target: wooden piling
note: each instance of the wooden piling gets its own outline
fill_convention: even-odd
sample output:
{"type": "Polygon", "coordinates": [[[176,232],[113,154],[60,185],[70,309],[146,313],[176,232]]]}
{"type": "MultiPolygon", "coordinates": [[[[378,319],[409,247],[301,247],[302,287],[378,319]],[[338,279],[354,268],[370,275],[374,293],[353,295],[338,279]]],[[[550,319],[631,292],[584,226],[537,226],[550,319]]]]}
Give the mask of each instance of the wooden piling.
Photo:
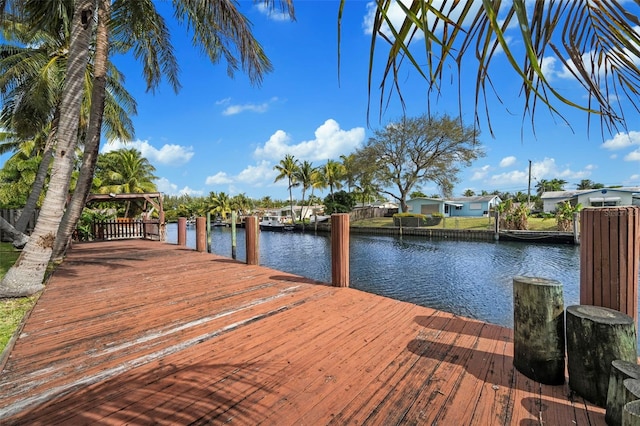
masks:
{"type": "Polygon", "coordinates": [[[625,404],[623,411],[622,425],[627,426],[640,426],[640,400],[636,400],[625,404]]]}
{"type": "Polygon", "coordinates": [[[344,213],[331,215],[331,242],[332,276],[332,285],[336,287],[349,287],[349,215],[344,213]]]}
{"type": "Polygon", "coordinates": [[[182,246],[186,246],[186,225],[187,219],[183,217],[179,217],[181,218],[178,218],[178,230],[177,241],[177,245],[182,246]]]}
{"type": "Polygon", "coordinates": [[[622,424],[622,413],[625,404],[638,398],[629,399],[630,396],[629,389],[625,384],[627,379],[640,379],[640,366],[635,362],[619,360],[615,360],[612,362],[608,388],[605,421],[610,426],[622,424]]]}
{"type": "Polygon", "coordinates": [[[207,249],[207,226],[205,217],[196,217],[196,250],[199,252],[205,252],[207,249]]]}
{"type": "Polygon", "coordinates": [[[235,260],[237,256],[236,252],[237,248],[237,234],[236,227],[237,213],[234,211],[231,216],[231,225],[232,245],[231,249],[232,259],[234,259],[235,260]]]}
{"type": "Polygon", "coordinates": [[[630,316],[615,310],[599,306],[583,305],[573,305],[566,308],[566,335],[569,384],[570,388],[585,399],[601,407],[606,407],[609,381],[612,363],[615,359],[631,362],[637,362],[637,341],[635,323],[630,316]]]}
{"type": "Polygon", "coordinates": [[[554,385],[564,384],[565,378],[564,304],[562,285],[559,281],[533,277],[515,276],[513,280],[514,318],[514,355],[513,362],[516,369],[528,377],[540,383],[554,385]]]}
{"type": "Polygon", "coordinates": [[[259,265],[259,225],[257,216],[249,216],[245,218],[245,227],[246,249],[246,263],[249,265],[259,265]]]}
{"type": "Polygon", "coordinates": [[[581,246],[580,277],[580,304],[600,306],[617,310],[631,316],[637,327],[638,319],[638,260],[640,256],[640,207],[630,206],[626,207],[600,208],[588,208],[581,211],[580,224],[581,246]]]}

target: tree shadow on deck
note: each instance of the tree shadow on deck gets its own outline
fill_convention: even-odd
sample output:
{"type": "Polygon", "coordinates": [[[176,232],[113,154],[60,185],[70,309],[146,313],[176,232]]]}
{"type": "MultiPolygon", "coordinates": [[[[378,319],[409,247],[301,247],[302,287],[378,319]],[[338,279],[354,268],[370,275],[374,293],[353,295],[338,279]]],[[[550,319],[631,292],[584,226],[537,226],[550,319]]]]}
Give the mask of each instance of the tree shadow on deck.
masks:
{"type": "Polygon", "coordinates": [[[154,424],[205,424],[233,422],[239,424],[250,424],[260,417],[267,417],[270,408],[260,403],[274,391],[265,384],[264,375],[271,377],[281,372],[283,366],[252,363],[228,364],[215,364],[200,363],[184,365],[164,364],[160,363],[153,368],[143,367],[144,372],[136,373],[129,371],[107,380],[88,385],[79,385],[74,389],[38,405],[32,405],[13,417],[2,420],[14,425],[43,424],[135,424],[139,425],[154,424]]]}

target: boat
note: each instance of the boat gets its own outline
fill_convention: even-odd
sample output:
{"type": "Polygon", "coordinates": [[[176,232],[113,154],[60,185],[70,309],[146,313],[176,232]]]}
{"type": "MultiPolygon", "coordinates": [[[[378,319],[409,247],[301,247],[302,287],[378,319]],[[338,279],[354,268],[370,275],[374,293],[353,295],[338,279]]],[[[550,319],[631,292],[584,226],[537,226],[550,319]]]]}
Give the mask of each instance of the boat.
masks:
{"type": "Polygon", "coordinates": [[[283,217],[276,215],[265,215],[259,223],[260,231],[293,231],[295,226],[291,223],[288,223],[283,217]]]}

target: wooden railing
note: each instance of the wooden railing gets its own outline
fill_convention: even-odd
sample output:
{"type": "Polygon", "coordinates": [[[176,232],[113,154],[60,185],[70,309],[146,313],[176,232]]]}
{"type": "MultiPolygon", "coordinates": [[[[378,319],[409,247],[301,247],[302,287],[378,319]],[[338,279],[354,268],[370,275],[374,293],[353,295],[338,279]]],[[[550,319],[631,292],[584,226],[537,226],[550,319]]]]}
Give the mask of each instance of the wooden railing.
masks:
{"type": "Polygon", "coordinates": [[[159,220],[120,220],[104,221],[94,222],[92,227],[93,239],[98,240],[133,239],[137,238],[156,240],[161,240],[161,225],[159,220]]]}

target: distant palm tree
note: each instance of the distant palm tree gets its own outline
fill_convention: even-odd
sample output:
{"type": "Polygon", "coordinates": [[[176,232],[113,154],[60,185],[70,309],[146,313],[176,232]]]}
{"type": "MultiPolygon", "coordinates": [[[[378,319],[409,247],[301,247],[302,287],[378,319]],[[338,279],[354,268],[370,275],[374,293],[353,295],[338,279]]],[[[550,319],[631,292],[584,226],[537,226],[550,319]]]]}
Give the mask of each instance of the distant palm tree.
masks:
{"type": "Polygon", "coordinates": [[[211,192],[209,202],[209,212],[219,215],[222,220],[227,219],[228,214],[232,213],[232,201],[226,193],[222,192],[218,193],[211,192]]]}
{"type": "Polygon", "coordinates": [[[464,191],[463,196],[467,197],[471,197],[475,195],[475,192],[473,191],[474,190],[468,189],[464,191]]]}
{"type": "Polygon", "coordinates": [[[332,199],[334,198],[334,189],[338,190],[342,188],[342,181],[345,175],[345,171],[344,166],[340,163],[334,160],[328,160],[324,167],[321,169],[322,175],[325,185],[329,188],[332,199]]]}
{"type": "Polygon", "coordinates": [[[293,155],[287,154],[273,169],[279,172],[274,181],[277,182],[285,178],[288,180],[288,184],[289,198],[293,222],[295,223],[295,218],[292,193],[293,187],[298,186],[299,183],[296,177],[299,169],[299,164],[293,155]]]}
{"type": "MultiPolygon", "coordinates": [[[[310,161],[305,160],[300,164],[296,173],[296,178],[302,188],[302,192],[301,205],[305,205],[305,196],[308,189],[312,188],[313,182],[313,177],[316,170],[310,161]]],[[[305,210],[301,212],[301,219],[306,217],[306,213],[308,209],[305,208],[305,210]]]]}

